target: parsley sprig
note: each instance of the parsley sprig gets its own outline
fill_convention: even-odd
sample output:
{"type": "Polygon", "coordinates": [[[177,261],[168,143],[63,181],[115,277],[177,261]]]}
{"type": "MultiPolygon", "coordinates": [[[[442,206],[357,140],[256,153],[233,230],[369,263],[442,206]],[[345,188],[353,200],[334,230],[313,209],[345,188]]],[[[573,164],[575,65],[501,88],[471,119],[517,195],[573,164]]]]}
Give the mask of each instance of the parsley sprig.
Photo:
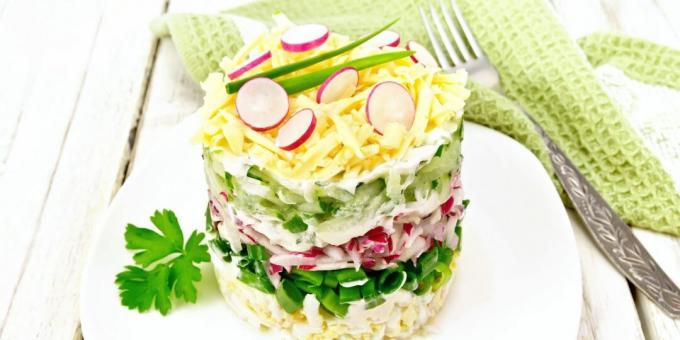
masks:
{"type": "Polygon", "coordinates": [[[176,298],[192,303],[196,303],[197,293],[194,283],[200,281],[202,277],[198,263],[210,261],[208,246],[201,244],[206,235],[196,231],[192,232],[185,244],[184,237],[175,213],[171,210],[156,211],[150,219],[154,226],[159,230],[160,234],[153,230],[128,224],[125,231],[126,248],[135,251],[133,258],[136,265],[126,266],[124,271],[118,274],[115,281],[119,288],[120,292],[121,303],[130,309],[136,309],[140,312],[144,312],[152,307],[158,310],[161,314],[166,315],[172,307],[171,297],[173,290],[176,298]]]}

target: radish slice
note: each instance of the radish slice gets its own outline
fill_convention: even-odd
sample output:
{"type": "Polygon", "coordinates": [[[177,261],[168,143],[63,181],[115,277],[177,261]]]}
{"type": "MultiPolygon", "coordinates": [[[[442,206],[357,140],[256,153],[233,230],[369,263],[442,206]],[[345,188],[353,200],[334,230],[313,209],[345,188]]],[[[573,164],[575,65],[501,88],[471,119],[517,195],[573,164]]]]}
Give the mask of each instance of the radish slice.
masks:
{"type": "Polygon", "coordinates": [[[295,149],[304,143],[312,134],[316,126],[316,118],[313,111],[310,109],[302,109],[293,115],[280,129],[276,141],[276,145],[282,149],[289,151],[295,149]]]}
{"type": "Polygon", "coordinates": [[[413,56],[411,54],[411,58],[415,63],[420,63],[427,67],[439,67],[439,66],[436,60],[432,55],[427,49],[427,48],[420,44],[414,41],[409,41],[406,46],[407,50],[416,52],[413,56]]]}
{"type": "Polygon", "coordinates": [[[268,78],[255,78],[248,81],[240,88],[235,101],[235,106],[241,120],[248,126],[256,131],[265,131],[273,128],[277,126],[283,121],[287,114],[289,107],[288,96],[286,92],[279,84],[268,78]]]}
{"type": "Polygon", "coordinates": [[[357,89],[359,78],[358,71],[353,67],[345,67],[335,72],[322,83],[317,93],[316,99],[317,103],[329,103],[334,101],[352,96],[357,89]]]}
{"type": "Polygon", "coordinates": [[[402,124],[408,131],[411,127],[415,117],[415,104],[413,99],[405,87],[398,83],[393,81],[387,81],[376,84],[369,94],[366,104],[366,110],[367,118],[369,122],[380,135],[389,123],[397,123],[402,124]]]}
{"type": "Polygon", "coordinates": [[[366,45],[380,48],[385,46],[396,47],[400,44],[400,35],[393,31],[386,30],[382,32],[370,39],[365,43],[366,45]]]}
{"type": "Polygon", "coordinates": [[[236,68],[236,69],[227,75],[232,80],[237,78],[246,72],[256,67],[272,57],[271,51],[267,51],[263,53],[255,56],[251,58],[236,68]]]}
{"type": "Polygon", "coordinates": [[[284,50],[291,52],[302,52],[310,50],[323,44],[329,38],[329,31],[326,26],[318,24],[307,24],[293,27],[284,32],[281,38],[281,43],[284,50]]]}

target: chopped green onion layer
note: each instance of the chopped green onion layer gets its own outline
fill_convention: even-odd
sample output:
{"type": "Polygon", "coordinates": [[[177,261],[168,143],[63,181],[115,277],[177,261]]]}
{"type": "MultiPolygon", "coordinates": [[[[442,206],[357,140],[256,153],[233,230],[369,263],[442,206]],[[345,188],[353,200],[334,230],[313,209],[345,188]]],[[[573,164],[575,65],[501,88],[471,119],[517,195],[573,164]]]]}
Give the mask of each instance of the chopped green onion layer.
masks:
{"type": "Polygon", "coordinates": [[[352,268],[347,268],[336,271],[336,278],[339,283],[344,283],[356,281],[363,280],[367,278],[366,274],[363,269],[356,270],[352,268]]]}
{"type": "Polygon", "coordinates": [[[323,292],[323,287],[316,286],[306,281],[294,280],[294,284],[301,290],[306,293],[311,294],[313,294],[318,297],[322,296],[323,292]]]}
{"type": "Polygon", "coordinates": [[[361,295],[361,289],[359,286],[349,287],[341,287],[343,286],[339,287],[339,303],[343,303],[360,300],[362,298],[361,295]]]}
{"type": "Polygon", "coordinates": [[[323,53],[316,56],[293,63],[274,68],[251,76],[228,83],[226,89],[229,94],[237,92],[243,84],[252,79],[262,77],[270,78],[272,79],[310,66],[339,55],[351,50],[362,44],[391,26],[399,20],[396,19],[372,33],[365,36],[353,42],[334,50],[323,53]]]}
{"type": "Polygon", "coordinates": [[[420,278],[424,278],[431,273],[437,263],[438,257],[438,251],[437,247],[433,247],[430,251],[426,252],[419,257],[417,261],[417,267],[418,273],[420,278]]]}
{"type": "Polygon", "coordinates": [[[335,271],[330,271],[325,273],[324,278],[323,285],[330,288],[333,288],[337,287],[338,283],[337,276],[337,272],[335,271]]]}
{"type": "Polygon", "coordinates": [[[320,300],[321,305],[329,312],[338,317],[343,317],[347,314],[349,305],[347,304],[340,303],[338,295],[331,289],[325,288],[322,296],[320,300]]]}
{"type": "Polygon", "coordinates": [[[418,287],[414,292],[414,294],[418,295],[422,295],[428,293],[432,287],[432,286],[434,279],[434,275],[435,274],[431,273],[430,274],[426,276],[421,280],[420,281],[418,287]]]}
{"type": "Polygon", "coordinates": [[[416,274],[412,272],[406,272],[407,276],[405,283],[402,286],[402,288],[409,291],[414,291],[417,287],[418,289],[418,280],[416,274]]]}
{"type": "Polygon", "coordinates": [[[403,271],[397,270],[384,270],[381,274],[378,283],[378,288],[379,292],[386,295],[394,292],[400,288],[405,282],[407,278],[407,274],[403,271]]]}
{"type": "Polygon", "coordinates": [[[376,280],[372,278],[370,278],[365,284],[361,286],[361,289],[362,297],[366,300],[370,299],[374,297],[378,294],[376,287],[376,280]]]}
{"type": "Polygon", "coordinates": [[[323,283],[324,279],[324,273],[319,271],[312,271],[302,270],[295,267],[292,271],[293,277],[298,280],[305,281],[315,286],[319,286],[323,283]]]}
{"type": "Polygon", "coordinates": [[[453,250],[450,249],[445,247],[440,247],[438,250],[438,258],[437,262],[440,263],[446,264],[448,267],[448,264],[452,261],[453,257],[453,250]]]}
{"type": "Polygon", "coordinates": [[[303,303],[304,296],[300,291],[290,280],[283,279],[280,284],[276,291],[275,295],[278,303],[285,311],[289,313],[293,313],[301,308],[303,303]]]}
{"type": "Polygon", "coordinates": [[[271,294],[275,292],[275,288],[274,287],[267,276],[257,275],[247,270],[242,269],[239,276],[239,280],[250,286],[255,288],[263,292],[271,294]]]}
{"type": "Polygon", "coordinates": [[[449,280],[452,274],[448,264],[443,263],[439,262],[435,267],[434,274],[434,280],[432,286],[433,290],[437,290],[441,287],[449,280]]]}

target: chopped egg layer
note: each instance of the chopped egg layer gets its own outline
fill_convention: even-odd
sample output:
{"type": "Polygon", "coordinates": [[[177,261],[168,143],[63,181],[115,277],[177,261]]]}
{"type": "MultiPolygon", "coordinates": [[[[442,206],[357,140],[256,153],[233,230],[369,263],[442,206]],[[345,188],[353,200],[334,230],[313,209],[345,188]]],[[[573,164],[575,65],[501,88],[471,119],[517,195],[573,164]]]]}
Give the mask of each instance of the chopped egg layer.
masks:
{"type": "MultiPolygon", "coordinates": [[[[413,147],[445,143],[447,138],[432,138],[431,135],[450,136],[461,122],[464,100],[470,95],[465,86],[467,75],[463,70],[445,74],[415,63],[409,58],[403,58],[374,67],[359,72],[359,84],[353,96],[325,104],[316,103],[317,87],[289,96],[288,118],[301,109],[309,108],[314,111],[317,121],[315,130],[306,142],[294,150],[286,151],[276,146],[275,141],[279,128],[261,132],[250,129],[240,119],[235,106],[235,94],[226,94],[225,86],[229,80],[225,75],[248,59],[250,55],[270,51],[272,55],[270,59],[241,76],[246,77],[276,67],[302,60],[340,47],[350,42],[348,37],[333,32],[322,46],[305,52],[295,53],[282,50],[280,42],[280,35],[293,24],[279,16],[277,26],[243,48],[231,59],[225,58],[221,64],[222,72],[210,74],[201,86],[205,92],[204,104],[199,110],[205,121],[197,137],[214,159],[226,164],[257,165],[276,177],[294,181],[326,181],[333,182],[365,176],[382,164],[404,158],[413,147]],[[415,101],[416,107],[415,119],[409,130],[396,123],[389,124],[382,135],[376,132],[366,118],[366,100],[374,85],[384,81],[394,81],[403,85],[415,101]]],[[[383,47],[382,49],[360,46],[351,51],[279,78],[292,77],[339,64],[354,59],[401,48],[383,47]]]]}

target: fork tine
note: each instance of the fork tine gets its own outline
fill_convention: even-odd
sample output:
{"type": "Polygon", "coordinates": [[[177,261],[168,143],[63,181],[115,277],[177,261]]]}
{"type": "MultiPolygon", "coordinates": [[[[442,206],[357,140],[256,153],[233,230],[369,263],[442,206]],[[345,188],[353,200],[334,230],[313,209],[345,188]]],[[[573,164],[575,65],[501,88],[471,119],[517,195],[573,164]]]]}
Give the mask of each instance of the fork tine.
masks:
{"type": "Polygon", "coordinates": [[[474,59],[471,55],[469,50],[467,46],[463,40],[459,30],[452,19],[443,0],[439,0],[439,5],[445,21],[450,31],[453,36],[456,46],[460,52],[464,62],[468,62],[474,59]]]}
{"type": "Polygon", "coordinates": [[[436,58],[437,58],[442,69],[447,69],[451,67],[447,60],[445,55],[428,21],[421,7],[419,5],[418,10],[419,12],[429,38],[435,51],[436,58]]]}
{"type": "Polygon", "coordinates": [[[478,44],[467,23],[462,15],[462,13],[455,0],[451,0],[451,4],[455,15],[464,33],[465,37],[473,51],[476,57],[483,57],[484,55],[481,48],[478,44]]]}
{"type": "Polygon", "coordinates": [[[431,14],[432,20],[439,34],[439,37],[445,47],[446,51],[448,52],[449,56],[452,61],[454,66],[458,66],[462,64],[462,62],[453,46],[451,45],[450,40],[446,31],[437,15],[435,9],[430,2],[429,6],[431,14]]]}

